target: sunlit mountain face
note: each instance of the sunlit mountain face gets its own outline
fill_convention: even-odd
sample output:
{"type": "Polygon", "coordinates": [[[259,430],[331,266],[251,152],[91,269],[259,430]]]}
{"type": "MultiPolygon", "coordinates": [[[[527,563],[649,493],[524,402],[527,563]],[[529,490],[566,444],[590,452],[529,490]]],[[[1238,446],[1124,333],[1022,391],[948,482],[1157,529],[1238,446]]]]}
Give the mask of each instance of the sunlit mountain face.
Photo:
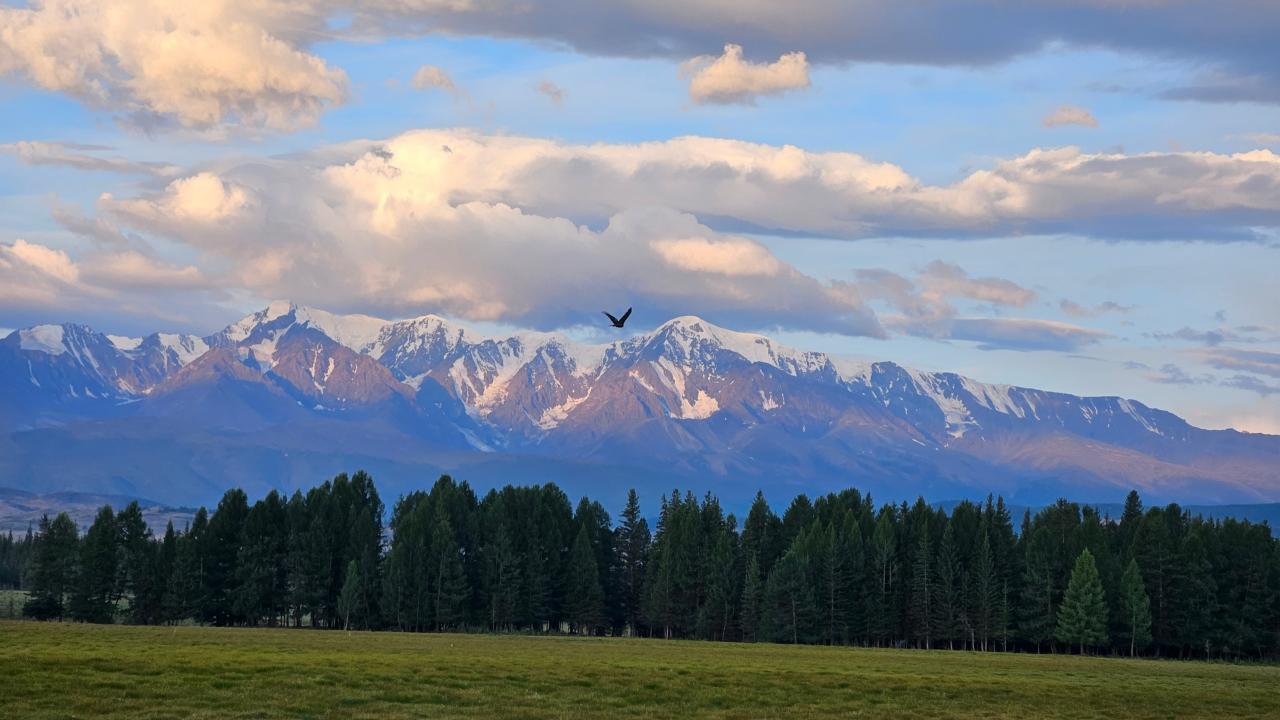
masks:
{"type": "Polygon", "coordinates": [[[338,471],[367,467],[393,495],[448,471],[479,485],[553,481],[596,496],[613,497],[632,485],[654,494],[677,486],[712,489],[732,503],[764,490],[821,492],[853,485],[887,499],[972,497],[994,492],[1023,503],[1043,502],[1061,495],[1097,501],[1115,501],[1135,487],[1146,497],[1191,502],[1250,502],[1280,499],[1280,437],[1196,428],[1175,415],[1120,397],[1085,397],[979,382],[956,374],[922,372],[888,362],[868,362],[791,349],[763,336],[721,328],[697,317],[677,317],[648,332],[606,344],[585,344],[551,332],[489,337],[437,316],[390,321],[276,302],[208,337],[156,334],[140,338],[106,335],[80,325],[47,325],[18,330],[0,340],[0,485],[45,492],[66,490],[133,495],[173,504],[206,502],[234,484],[256,492],[304,487],[338,471]]]}

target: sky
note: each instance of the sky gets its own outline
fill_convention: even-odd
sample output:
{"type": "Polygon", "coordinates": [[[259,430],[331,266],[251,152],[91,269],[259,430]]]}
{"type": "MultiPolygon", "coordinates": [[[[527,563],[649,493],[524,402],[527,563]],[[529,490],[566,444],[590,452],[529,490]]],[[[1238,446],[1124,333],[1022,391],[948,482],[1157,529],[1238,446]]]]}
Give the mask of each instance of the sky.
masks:
{"type": "Polygon", "coordinates": [[[47,0],[0,5],[0,329],[74,320],[110,333],[210,332],[274,299],[391,318],[437,313],[484,327],[556,329],[591,337],[601,309],[637,308],[628,327],[644,329],[688,313],[731,328],[767,332],[794,346],[1082,395],[1120,395],[1175,412],[1204,427],[1280,433],[1280,43],[1280,7],[1272,0],[933,0],[916,4],[886,0],[621,0],[613,4],[578,0],[212,0],[197,6],[152,0],[47,0]]]}

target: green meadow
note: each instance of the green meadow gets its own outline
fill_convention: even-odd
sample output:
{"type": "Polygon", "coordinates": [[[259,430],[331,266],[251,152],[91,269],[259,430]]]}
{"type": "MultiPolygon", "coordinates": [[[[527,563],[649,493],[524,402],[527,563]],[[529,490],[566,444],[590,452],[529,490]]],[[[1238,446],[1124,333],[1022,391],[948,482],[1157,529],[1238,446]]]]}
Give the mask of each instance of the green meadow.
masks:
{"type": "Polygon", "coordinates": [[[1002,717],[1097,718],[1280,717],[1280,667],[1040,655],[837,648],[627,639],[162,627],[116,626],[0,621],[0,714],[7,718],[540,718],[623,717],[788,718],[823,717],[992,718],[1002,717]]]}

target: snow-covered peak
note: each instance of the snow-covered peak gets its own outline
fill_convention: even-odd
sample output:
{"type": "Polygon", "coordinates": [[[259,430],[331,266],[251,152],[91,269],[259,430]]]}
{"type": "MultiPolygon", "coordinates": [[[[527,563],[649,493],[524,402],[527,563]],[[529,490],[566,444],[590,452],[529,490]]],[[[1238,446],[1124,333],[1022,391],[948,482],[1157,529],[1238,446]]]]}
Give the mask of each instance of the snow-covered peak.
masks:
{"type": "Polygon", "coordinates": [[[64,340],[65,330],[63,325],[39,325],[19,331],[19,348],[25,350],[43,352],[52,355],[58,355],[66,351],[64,340]]]}
{"type": "Polygon", "coordinates": [[[292,306],[292,311],[297,324],[315,328],[340,344],[361,353],[376,341],[384,329],[391,324],[389,321],[366,315],[358,314],[340,315],[309,307],[292,306]]]}
{"type": "MultiPolygon", "coordinates": [[[[825,353],[803,351],[782,345],[763,335],[726,329],[696,316],[680,316],[663,324],[650,337],[649,343],[661,341],[663,352],[672,356],[672,360],[688,362],[714,362],[717,354],[727,352],[740,356],[748,362],[766,364],[794,376],[814,374],[829,368],[839,371],[825,353]]],[[[852,378],[862,371],[861,366],[848,364],[852,378]]]]}
{"type": "Polygon", "coordinates": [[[143,338],[139,338],[115,335],[107,335],[108,340],[118,349],[124,351],[134,350],[143,342],[143,338]]]}

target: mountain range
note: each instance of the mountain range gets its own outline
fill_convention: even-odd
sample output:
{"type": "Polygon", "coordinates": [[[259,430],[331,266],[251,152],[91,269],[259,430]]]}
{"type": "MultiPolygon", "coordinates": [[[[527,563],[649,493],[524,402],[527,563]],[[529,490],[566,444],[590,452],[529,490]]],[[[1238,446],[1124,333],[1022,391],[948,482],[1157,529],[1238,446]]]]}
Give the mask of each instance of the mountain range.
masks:
{"type": "Polygon", "coordinates": [[[760,489],[782,496],[856,486],[885,499],[979,497],[993,492],[1027,505],[1062,497],[1115,502],[1133,487],[1153,502],[1244,503],[1280,500],[1280,437],[1195,427],[1173,414],[1120,397],[1086,397],[975,381],[957,374],[922,372],[888,362],[866,362],[788,348],[764,336],[727,330],[696,317],[676,317],[652,331],[605,344],[581,344],[558,334],[527,332],[490,338],[435,315],[393,322],[277,302],[207,337],[159,333],[140,338],[109,335],[75,323],[19,329],[0,340],[0,485],[38,493],[79,492],[145,497],[169,504],[208,502],[233,485],[254,493],[307,487],[338,472],[367,468],[388,496],[426,485],[444,471],[478,485],[554,481],[567,491],[609,500],[633,485],[651,494],[677,487],[713,490],[728,502],[740,503],[760,489]]]}

